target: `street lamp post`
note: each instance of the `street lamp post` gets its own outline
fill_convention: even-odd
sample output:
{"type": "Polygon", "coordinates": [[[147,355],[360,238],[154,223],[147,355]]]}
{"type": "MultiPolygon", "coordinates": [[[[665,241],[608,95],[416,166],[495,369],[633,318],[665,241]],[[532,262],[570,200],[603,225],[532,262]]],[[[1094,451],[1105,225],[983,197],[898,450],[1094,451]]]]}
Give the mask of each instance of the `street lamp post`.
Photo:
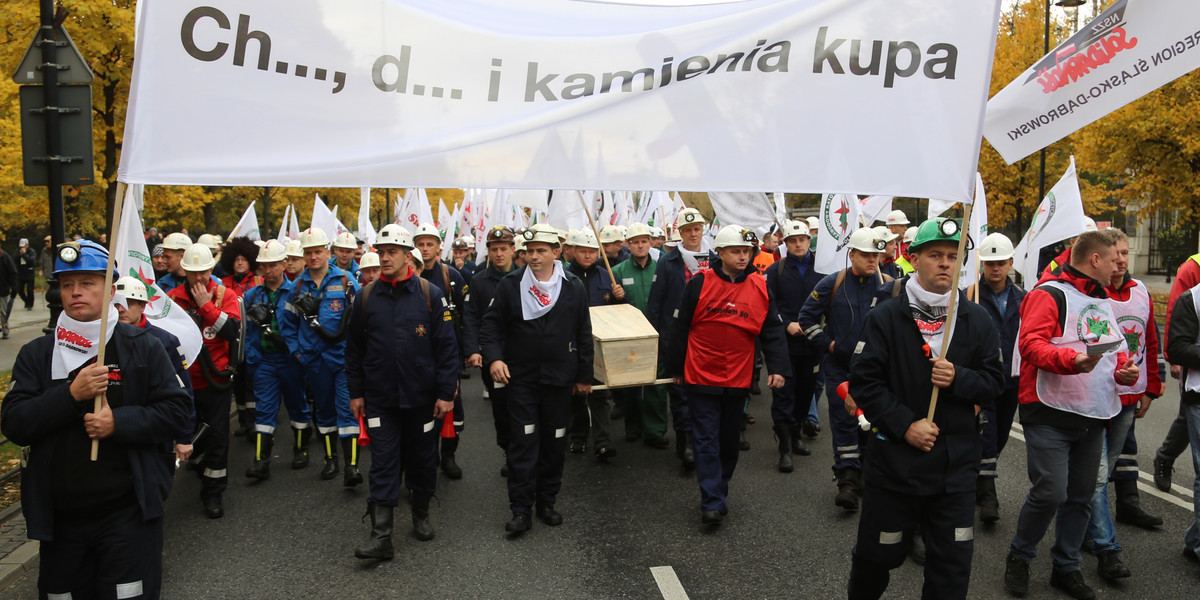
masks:
{"type": "MultiPolygon", "coordinates": [[[[1039,186],[1038,203],[1045,197],[1046,167],[1046,148],[1041,148],[1039,155],[1039,186]]],[[[1050,48],[1050,12],[1051,0],[1046,0],[1045,4],[1044,33],[1044,43],[1043,56],[1049,54],[1050,48]]],[[[1085,4],[1087,0],[1057,0],[1053,4],[1065,8],[1077,7],[1085,4]]]]}

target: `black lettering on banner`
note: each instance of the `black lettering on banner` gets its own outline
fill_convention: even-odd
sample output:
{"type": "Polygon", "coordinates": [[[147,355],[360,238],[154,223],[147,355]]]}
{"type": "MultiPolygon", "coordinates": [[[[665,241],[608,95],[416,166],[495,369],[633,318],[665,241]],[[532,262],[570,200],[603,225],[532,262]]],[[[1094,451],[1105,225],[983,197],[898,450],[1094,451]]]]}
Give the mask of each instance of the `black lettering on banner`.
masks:
{"type": "Polygon", "coordinates": [[[819,28],[814,45],[813,74],[824,74],[827,66],[831,74],[843,75],[847,73],[838,52],[849,40],[849,50],[845,64],[849,66],[850,73],[855,76],[879,76],[882,62],[883,88],[893,88],[897,79],[909,78],[920,73],[928,79],[954,79],[956,75],[958,48],[951,43],[933,43],[924,54],[919,44],[912,41],[888,41],[887,46],[886,60],[883,60],[883,40],[870,40],[870,60],[865,62],[863,56],[864,40],[830,39],[828,25],[819,28]]]}
{"type": "Polygon", "coordinates": [[[224,55],[228,48],[228,43],[219,42],[210,50],[206,51],[199,49],[195,42],[195,28],[200,19],[207,17],[214,20],[219,28],[225,30],[230,30],[230,22],[226,16],[214,7],[196,7],[184,17],[181,28],[181,41],[186,52],[192,57],[202,61],[209,62],[218,60],[224,55]]]}

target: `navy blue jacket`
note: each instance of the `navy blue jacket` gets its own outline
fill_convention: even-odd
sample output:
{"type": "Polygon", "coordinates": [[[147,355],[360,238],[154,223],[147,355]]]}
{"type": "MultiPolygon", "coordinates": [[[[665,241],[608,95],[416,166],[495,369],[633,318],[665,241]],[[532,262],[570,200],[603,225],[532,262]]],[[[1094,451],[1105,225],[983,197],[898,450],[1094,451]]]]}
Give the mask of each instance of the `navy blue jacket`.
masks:
{"type": "Polygon", "coordinates": [[[458,386],[459,370],[457,343],[449,312],[440,289],[430,284],[429,310],[417,277],[393,283],[381,278],[371,285],[369,301],[365,292],[356,295],[346,335],[346,370],[348,390],[350,398],[364,398],[367,403],[384,407],[417,408],[432,405],[436,400],[453,401],[458,386]]]}
{"type": "Polygon", "coordinates": [[[999,333],[1000,341],[1000,347],[1003,359],[1006,389],[1018,387],[1019,377],[1009,376],[1012,371],[1013,353],[1017,340],[1020,324],[1020,306],[1027,292],[1010,280],[1006,281],[1009,295],[1004,314],[1000,314],[995,299],[996,295],[986,281],[981,277],[977,285],[976,302],[986,310],[999,333]]]}
{"type": "Polygon", "coordinates": [[[177,337],[171,333],[150,323],[143,315],[142,328],[157,339],[162,344],[168,355],[189,396],[189,417],[186,426],[176,434],[176,443],[183,444],[189,444],[195,431],[196,413],[194,406],[194,394],[186,360],[182,352],[181,343],[177,337]]]}
{"type": "Polygon", "coordinates": [[[480,353],[479,333],[483,317],[494,296],[501,279],[507,274],[500,274],[492,264],[479,269],[472,277],[469,291],[464,295],[463,326],[463,342],[464,354],[468,356],[475,353],[480,353]]]}
{"type": "Polygon", "coordinates": [[[572,263],[567,267],[566,271],[578,277],[582,282],[587,292],[589,306],[601,306],[620,303],[613,295],[613,282],[607,270],[598,261],[588,268],[584,268],[576,263],[572,263]]]}
{"type": "MultiPolygon", "coordinates": [[[[164,516],[163,505],[173,483],[174,463],[173,442],[179,432],[185,430],[192,410],[192,403],[184,384],[177,379],[175,365],[159,341],[144,329],[118,322],[112,340],[120,360],[123,405],[112,407],[115,430],[102,451],[122,450],[127,453],[136,496],[145,521],[164,516]]],[[[0,408],[0,431],[17,445],[28,446],[28,462],[22,468],[21,498],[30,539],[53,540],[54,526],[52,460],[61,437],[83,426],[83,416],[93,409],[92,399],[77,403],[69,393],[70,378],[55,380],[50,377],[54,337],[48,335],[31,340],[20,349],[13,368],[12,386],[0,408]]]]}
{"type": "Polygon", "coordinates": [[[560,296],[551,310],[537,319],[526,321],[523,316],[520,296],[522,279],[527,267],[522,267],[501,279],[491,304],[484,315],[479,338],[484,368],[488,369],[495,360],[502,360],[508,365],[512,381],[558,386],[570,386],[577,383],[592,384],[594,375],[594,349],[587,295],[581,280],[568,271],[560,289],[560,296]]]}
{"type": "Polygon", "coordinates": [[[810,251],[803,260],[790,255],[785,256],[766,269],[767,288],[783,322],[790,355],[807,356],[820,355],[820,350],[803,335],[786,335],[786,329],[792,322],[798,322],[800,312],[806,300],[823,276],[815,271],[815,257],[810,251]]]}
{"type": "Polygon", "coordinates": [[[422,271],[421,276],[442,291],[443,295],[452,306],[450,306],[461,314],[461,310],[464,304],[464,296],[468,291],[468,285],[462,274],[452,266],[439,260],[430,265],[422,271]],[[443,279],[442,266],[446,267],[446,277],[449,281],[451,290],[446,290],[445,280],[443,279]]]}
{"type": "MultiPolygon", "coordinates": [[[[615,266],[627,260],[631,257],[631,251],[626,246],[622,245],[617,254],[616,257],[609,257],[609,266],[615,266]]],[[[604,259],[599,258],[597,263],[602,265],[604,259]]],[[[601,250],[602,254],[604,252],[602,248],[601,250]]]]}
{"type": "MultiPolygon", "coordinates": [[[[686,270],[680,250],[676,247],[662,255],[657,264],[654,283],[652,285],[646,311],[647,318],[660,334],[660,346],[663,346],[663,339],[669,331],[673,314],[680,304],[686,282],[685,274],[686,270]]],[[[715,254],[710,253],[710,265],[716,262],[715,254]]]]}
{"type": "Polygon", "coordinates": [[[860,338],[867,314],[877,303],[876,293],[880,280],[878,275],[858,276],[848,271],[835,297],[830,298],[836,281],[837,273],[827,275],[817,283],[802,307],[798,320],[803,333],[816,347],[821,352],[827,352],[831,341],[835,342],[833,351],[826,363],[838,377],[844,376],[849,368],[853,351],[860,338]]]}

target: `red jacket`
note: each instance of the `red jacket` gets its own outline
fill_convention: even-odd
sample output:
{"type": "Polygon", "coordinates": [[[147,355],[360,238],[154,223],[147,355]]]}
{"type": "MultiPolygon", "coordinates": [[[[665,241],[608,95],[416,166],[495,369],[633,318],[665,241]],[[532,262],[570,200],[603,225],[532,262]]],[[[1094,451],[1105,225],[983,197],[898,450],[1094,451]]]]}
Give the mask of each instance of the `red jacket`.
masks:
{"type": "MultiPolygon", "coordinates": [[[[1079,372],[1075,366],[1076,350],[1053,346],[1049,340],[1062,335],[1063,325],[1059,320],[1059,309],[1055,298],[1046,289],[1034,288],[1027,293],[1021,306],[1021,328],[1018,340],[1018,348],[1020,353],[1019,404],[1040,403],[1036,387],[1036,377],[1039,369],[1058,374],[1074,374],[1079,372]]],[[[1085,276],[1068,265],[1057,273],[1044,278],[1040,281],[1058,280],[1073,286],[1082,293],[1098,298],[1108,298],[1104,288],[1095,280],[1085,276]]]]}
{"type": "MultiPolygon", "coordinates": [[[[1156,399],[1162,395],[1163,384],[1158,367],[1158,359],[1160,348],[1157,331],[1153,299],[1149,305],[1149,314],[1146,320],[1146,346],[1145,359],[1140,368],[1147,370],[1147,388],[1145,393],[1156,399]]],[[[1105,290],[1110,298],[1123,302],[1129,300],[1132,292],[1130,290],[1136,286],[1136,282],[1127,274],[1123,283],[1117,287],[1109,286],[1105,290]]],[[[1121,394],[1121,400],[1123,407],[1137,404],[1143,394],[1121,394]]]]}
{"type": "Polygon", "coordinates": [[[248,273],[239,281],[232,274],[223,278],[222,282],[225,287],[234,291],[241,297],[244,297],[246,292],[250,289],[263,283],[263,278],[252,273],[248,273]]]}
{"type": "MultiPolygon", "coordinates": [[[[1181,294],[1200,283],[1200,264],[1193,257],[1186,260],[1179,266],[1176,276],[1169,293],[1164,331],[1169,331],[1171,313],[1175,303],[1181,294]]],[[[1165,346],[1163,350],[1164,356],[1169,361],[1165,346]]]]}
{"type": "Polygon", "coordinates": [[[237,292],[222,286],[223,292],[218,295],[218,286],[210,280],[207,289],[214,299],[198,307],[185,283],[169,291],[168,296],[190,315],[201,330],[205,348],[211,357],[211,367],[202,352],[189,368],[193,386],[197,389],[207,388],[209,384],[206,374],[219,383],[227,382],[230,376],[226,373],[230,360],[230,341],[238,338],[240,327],[240,313],[237,292]],[[219,296],[221,306],[217,306],[219,296]]]}

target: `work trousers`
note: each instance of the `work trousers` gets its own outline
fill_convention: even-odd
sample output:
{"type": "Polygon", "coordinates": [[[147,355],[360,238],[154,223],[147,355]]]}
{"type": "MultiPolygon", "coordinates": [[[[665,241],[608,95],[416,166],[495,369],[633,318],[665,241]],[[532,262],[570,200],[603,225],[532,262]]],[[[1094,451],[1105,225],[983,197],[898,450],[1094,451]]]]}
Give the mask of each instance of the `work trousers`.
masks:
{"type": "Polygon", "coordinates": [[[39,595],[44,598],[68,597],[74,600],[106,600],[119,598],[142,599],[156,599],[160,597],[161,585],[163,538],[163,518],[144,520],[138,502],[132,501],[119,509],[83,516],[56,513],[54,517],[54,540],[40,542],[40,569],[38,579],[39,595]]]}
{"type": "Polygon", "coordinates": [[[370,437],[371,458],[369,472],[369,503],[396,507],[400,496],[400,479],[403,474],[405,486],[411,491],[433,493],[436,487],[440,422],[434,418],[434,404],[413,408],[398,408],[385,400],[364,398],[364,420],[370,437]]]}
{"type": "Polygon", "coordinates": [[[507,482],[511,511],[530,515],[535,502],[538,506],[553,506],[560,490],[565,459],[568,423],[570,419],[571,387],[509,381],[508,403],[510,424],[508,455],[510,468],[507,482]]]}

